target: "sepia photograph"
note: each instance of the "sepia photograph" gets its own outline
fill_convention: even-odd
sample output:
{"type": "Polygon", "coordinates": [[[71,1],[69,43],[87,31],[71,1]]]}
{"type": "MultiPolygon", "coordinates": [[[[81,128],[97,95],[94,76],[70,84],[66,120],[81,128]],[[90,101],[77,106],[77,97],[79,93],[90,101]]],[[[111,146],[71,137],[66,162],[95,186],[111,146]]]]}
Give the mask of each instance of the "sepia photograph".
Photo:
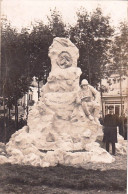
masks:
{"type": "Polygon", "coordinates": [[[0,0],[0,194],[111,194],[127,194],[127,140],[128,118],[128,1],[118,0],[0,0]]]}

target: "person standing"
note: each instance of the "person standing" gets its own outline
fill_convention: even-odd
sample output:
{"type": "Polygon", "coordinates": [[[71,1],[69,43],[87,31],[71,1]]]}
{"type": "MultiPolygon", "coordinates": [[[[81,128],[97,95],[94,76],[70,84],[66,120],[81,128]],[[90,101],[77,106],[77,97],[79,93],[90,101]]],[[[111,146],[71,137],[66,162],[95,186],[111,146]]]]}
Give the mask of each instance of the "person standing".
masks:
{"type": "Polygon", "coordinates": [[[125,116],[123,115],[119,117],[119,123],[120,121],[119,126],[119,134],[122,136],[124,136],[124,122],[125,116]]]}
{"type": "Polygon", "coordinates": [[[128,126],[127,117],[125,117],[124,120],[124,140],[127,140],[127,132],[128,126]]]}
{"type": "Polygon", "coordinates": [[[119,126],[119,117],[115,114],[113,114],[113,110],[111,108],[109,114],[105,116],[104,121],[104,136],[103,140],[106,144],[106,151],[109,152],[109,147],[111,143],[112,145],[112,155],[115,155],[116,151],[115,143],[117,143],[117,126],[119,126]]]}

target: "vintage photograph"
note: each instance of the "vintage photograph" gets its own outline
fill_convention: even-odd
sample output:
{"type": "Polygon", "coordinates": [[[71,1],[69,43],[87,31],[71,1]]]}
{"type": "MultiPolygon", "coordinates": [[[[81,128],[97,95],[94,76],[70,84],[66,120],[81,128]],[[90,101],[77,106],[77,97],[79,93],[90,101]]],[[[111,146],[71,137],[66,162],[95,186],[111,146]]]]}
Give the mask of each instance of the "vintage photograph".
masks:
{"type": "Polygon", "coordinates": [[[127,139],[128,117],[128,2],[119,0],[52,0],[0,0],[0,7],[1,26],[0,35],[0,194],[111,194],[127,194],[127,139]]]}

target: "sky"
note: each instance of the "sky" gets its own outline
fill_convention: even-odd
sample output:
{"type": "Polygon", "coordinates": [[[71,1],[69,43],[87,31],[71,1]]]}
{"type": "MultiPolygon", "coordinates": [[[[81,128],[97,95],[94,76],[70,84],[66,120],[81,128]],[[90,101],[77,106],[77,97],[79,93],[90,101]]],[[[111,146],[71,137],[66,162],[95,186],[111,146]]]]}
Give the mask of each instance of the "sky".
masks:
{"type": "Polygon", "coordinates": [[[1,7],[1,14],[7,17],[7,19],[11,22],[12,26],[13,26],[20,30],[23,27],[30,27],[32,21],[33,25],[36,21],[41,20],[45,23],[47,23],[47,16],[50,15],[50,9],[54,9],[55,7],[61,12],[64,22],[71,24],[75,24],[76,20],[76,12],[81,6],[85,8],[89,13],[96,9],[97,6],[101,7],[103,11],[103,15],[105,16],[109,15],[111,18],[110,22],[113,26],[117,27],[121,21],[127,20],[128,2],[123,0],[122,1],[118,0],[119,1],[113,0],[108,0],[110,1],[102,0],[94,0],[96,1],[90,0],[2,0],[1,7]]]}

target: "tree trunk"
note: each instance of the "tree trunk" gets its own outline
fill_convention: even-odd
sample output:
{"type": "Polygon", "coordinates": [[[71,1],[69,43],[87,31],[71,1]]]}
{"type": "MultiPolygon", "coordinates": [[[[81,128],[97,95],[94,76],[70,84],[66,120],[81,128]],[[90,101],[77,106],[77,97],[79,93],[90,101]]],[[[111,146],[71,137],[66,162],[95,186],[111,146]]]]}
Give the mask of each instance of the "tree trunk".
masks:
{"type": "Polygon", "coordinates": [[[91,83],[91,73],[90,69],[91,71],[90,66],[89,51],[89,46],[87,46],[87,51],[88,63],[88,77],[89,75],[88,80],[90,85],[91,83]]]}
{"type": "Polygon", "coordinates": [[[101,85],[101,78],[100,80],[100,91],[101,99],[102,111],[102,118],[104,122],[104,112],[103,101],[103,97],[101,85]]]}
{"type": "Polygon", "coordinates": [[[29,107],[28,102],[28,98],[29,94],[27,92],[26,97],[26,121],[28,118],[28,114],[29,110],[28,112],[29,108],[28,105],[29,107]]]}
{"type": "Polygon", "coordinates": [[[120,93],[121,107],[121,122],[123,130],[123,136],[124,134],[124,121],[123,108],[123,103],[122,90],[122,76],[120,71],[120,93]]]}
{"type": "Polygon", "coordinates": [[[8,117],[10,121],[11,117],[11,112],[9,111],[11,111],[9,106],[8,111],[8,117]]]}
{"type": "Polygon", "coordinates": [[[39,82],[39,78],[38,81],[38,100],[39,102],[40,95],[40,91],[39,82]]]}
{"type": "Polygon", "coordinates": [[[15,129],[18,130],[18,108],[17,101],[15,101],[15,129]]]}
{"type": "Polygon", "coordinates": [[[18,117],[19,118],[18,114],[19,116],[18,109],[18,104],[17,107],[17,130],[18,128],[18,119],[19,121],[18,117]]]}
{"type": "Polygon", "coordinates": [[[6,112],[5,107],[5,101],[4,88],[3,89],[3,102],[4,116],[4,141],[6,145],[6,138],[7,134],[6,123],[6,114],[5,110],[6,112]]]}

